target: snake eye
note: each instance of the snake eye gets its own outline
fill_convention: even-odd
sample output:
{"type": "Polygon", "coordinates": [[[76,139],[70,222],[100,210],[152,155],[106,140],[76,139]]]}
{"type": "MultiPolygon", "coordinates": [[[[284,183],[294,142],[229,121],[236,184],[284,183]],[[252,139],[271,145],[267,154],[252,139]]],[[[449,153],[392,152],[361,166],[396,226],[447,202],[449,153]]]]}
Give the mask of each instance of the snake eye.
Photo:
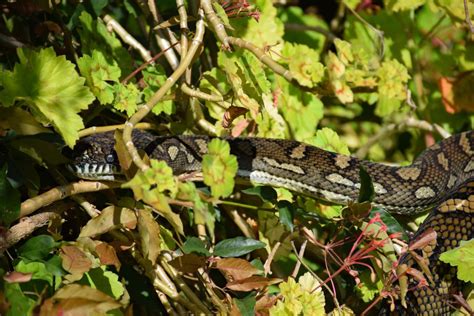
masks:
{"type": "Polygon", "coordinates": [[[113,163],[115,159],[113,155],[112,154],[108,154],[106,157],[106,161],[109,163],[113,163]]]}

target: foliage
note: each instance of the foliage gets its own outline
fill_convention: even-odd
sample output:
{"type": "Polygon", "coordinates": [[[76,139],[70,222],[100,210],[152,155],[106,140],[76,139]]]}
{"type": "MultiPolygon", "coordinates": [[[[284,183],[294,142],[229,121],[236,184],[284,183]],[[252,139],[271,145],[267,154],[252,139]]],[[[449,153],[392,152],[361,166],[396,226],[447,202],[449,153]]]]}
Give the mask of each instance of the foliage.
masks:
{"type": "MultiPolygon", "coordinates": [[[[394,244],[409,241],[404,229],[418,225],[422,218],[399,219],[371,203],[378,190],[368,173],[361,167],[359,200],[338,207],[283,189],[241,183],[238,158],[224,138],[242,136],[294,139],[335,153],[379,161],[407,164],[444,134],[471,130],[474,126],[472,81],[474,48],[462,1],[446,0],[361,1],[351,0],[283,4],[268,0],[134,1],[23,1],[2,3],[0,69],[0,249],[7,254],[0,259],[0,315],[139,315],[172,313],[266,315],[307,315],[375,313],[374,306],[385,298],[403,296],[402,278],[394,272],[398,262],[394,244]],[[149,148],[134,153],[122,130],[131,124],[163,135],[200,134],[218,136],[202,146],[202,172],[177,174],[163,161],[149,158],[149,148]],[[68,154],[79,138],[96,131],[115,131],[115,150],[127,180],[120,184],[79,181],[64,168],[68,154]],[[205,13],[197,14],[199,3],[205,13]]],[[[459,279],[471,282],[472,240],[440,256],[443,261],[457,267],[459,279]]],[[[413,269],[420,283],[426,282],[422,272],[413,269]]],[[[466,2],[472,19],[474,5],[466,2]]],[[[167,148],[169,155],[179,148],[167,148]]]]}

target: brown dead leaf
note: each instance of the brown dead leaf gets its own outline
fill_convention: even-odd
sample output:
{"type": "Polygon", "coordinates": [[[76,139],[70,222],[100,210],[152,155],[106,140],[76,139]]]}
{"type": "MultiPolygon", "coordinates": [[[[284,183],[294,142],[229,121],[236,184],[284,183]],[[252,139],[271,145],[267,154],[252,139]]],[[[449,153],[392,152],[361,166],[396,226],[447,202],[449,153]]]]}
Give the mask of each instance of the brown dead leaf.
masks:
{"type": "Polygon", "coordinates": [[[191,274],[195,272],[200,268],[204,267],[206,265],[207,259],[208,258],[192,253],[188,254],[185,254],[174,259],[169,262],[169,264],[173,266],[174,268],[183,273],[187,273],[191,274]]]}
{"type": "Polygon", "coordinates": [[[474,72],[464,72],[453,78],[444,77],[440,78],[438,83],[442,96],[442,101],[447,112],[452,114],[463,111],[474,112],[474,92],[472,89],[474,82],[474,72]]]}
{"type": "Polygon", "coordinates": [[[109,206],[102,210],[101,214],[98,216],[89,220],[87,224],[82,228],[79,237],[95,237],[101,235],[119,227],[124,227],[129,229],[133,229],[136,227],[137,219],[134,211],[127,208],[118,207],[114,206],[109,206]]]}
{"type": "Polygon", "coordinates": [[[91,261],[83,251],[77,247],[72,245],[63,245],[60,250],[60,256],[62,259],[62,266],[64,269],[72,274],[82,274],[90,270],[92,263],[91,261]]]}
{"type": "Polygon", "coordinates": [[[258,315],[268,315],[268,313],[269,309],[275,305],[278,300],[278,296],[274,295],[270,296],[266,294],[266,295],[261,296],[257,301],[255,307],[255,314],[258,315]]]}
{"type": "Polygon", "coordinates": [[[32,273],[23,273],[15,271],[13,271],[8,273],[2,278],[8,283],[23,283],[28,282],[30,281],[32,277],[32,273]]]}
{"type": "Polygon", "coordinates": [[[225,258],[216,261],[214,267],[222,272],[226,277],[230,281],[234,281],[248,278],[258,273],[260,271],[252,265],[247,261],[243,259],[235,258],[225,258]]]}
{"type": "Polygon", "coordinates": [[[260,276],[251,276],[251,277],[230,282],[227,283],[226,287],[232,290],[246,292],[261,289],[270,285],[278,283],[282,281],[282,279],[274,278],[268,278],[260,276]]]}
{"type": "Polygon", "coordinates": [[[143,254],[148,259],[154,264],[156,263],[156,260],[161,251],[160,242],[161,244],[160,228],[158,224],[154,218],[152,212],[144,209],[138,213],[138,228],[140,239],[140,243],[143,254]]]}
{"type": "Polygon", "coordinates": [[[70,284],[58,290],[55,295],[43,303],[40,310],[40,316],[56,315],[69,316],[105,315],[109,311],[121,307],[121,304],[116,301],[111,297],[96,289],[86,286],[75,284],[70,284]]]}
{"type": "Polygon", "coordinates": [[[99,258],[101,264],[104,265],[113,265],[118,269],[120,269],[121,263],[118,258],[114,248],[110,245],[104,242],[100,242],[96,247],[95,250],[99,258]]]}
{"type": "Polygon", "coordinates": [[[245,108],[236,106],[230,106],[226,111],[223,116],[222,126],[225,128],[228,128],[236,118],[248,112],[249,110],[245,108]]]}

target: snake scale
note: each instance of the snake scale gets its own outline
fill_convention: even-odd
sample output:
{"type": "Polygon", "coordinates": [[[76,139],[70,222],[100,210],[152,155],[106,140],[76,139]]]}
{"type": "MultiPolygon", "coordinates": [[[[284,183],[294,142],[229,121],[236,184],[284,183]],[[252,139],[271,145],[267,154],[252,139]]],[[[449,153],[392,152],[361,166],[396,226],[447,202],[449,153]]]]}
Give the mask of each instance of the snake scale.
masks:
{"type": "MultiPolygon", "coordinates": [[[[413,239],[417,238],[429,229],[433,229],[437,235],[436,244],[429,244],[419,251],[419,255],[428,260],[434,281],[421,289],[412,278],[409,285],[413,289],[407,293],[407,307],[397,307],[399,314],[448,315],[452,308],[452,294],[458,293],[460,285],[455,276],[455,268],[438,260],[440,254],[459,245],[460,241],[472,239],[474,235],[474,186],[474,131],[469,131],[448,138],[428,148],[410,166],[391,166],[367,161],[327,151],[295,141],[260,138],[226,138],[231,148],[231,153],[237,157],[239,167],[238,176],[254,183],[282,187],[320,199],[341,204],[357,199],[360,186],[359,179],[359,169],[362,165],[372,178],[376,195],[373,203],[386,208],[389,212],[410,215],[430,210],[430,214],[420,227],[413,239]]],[[[200,171],[202,157],[207,151],[207,145],[211,138],[204,136],[156,136],[146,131],[134,130],[132,137],[136,147],[146,152],[151,158],[163,160],[178,174],[200,171]]],[[[114,148],[114,132],[105,132],[82,138],[75,147],[71,170],[81,178],[113,180],[119,176],[119,164],[114,148]]],[[[405,255],[400,263],[417,269],[417,264],[410,255],[405,255]]]]}

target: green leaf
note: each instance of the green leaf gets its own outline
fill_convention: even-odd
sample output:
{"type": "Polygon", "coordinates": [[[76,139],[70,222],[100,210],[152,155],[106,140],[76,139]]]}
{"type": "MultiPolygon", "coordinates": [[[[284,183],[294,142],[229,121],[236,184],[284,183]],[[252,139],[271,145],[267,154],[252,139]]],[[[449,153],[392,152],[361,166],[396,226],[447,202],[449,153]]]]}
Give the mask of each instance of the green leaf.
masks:
{"type": "Polygon", "coordinates": [[[368,218],[372,218],[376,213],[380,213],[380,217],[383,222],[387,227],[387,233],[390,234],[398,233],[401,236],[397,238],[406,241],[407,243],[409,239],[405,230],[401,224],[388,212],[383,208],[381,208],[374,206],[371,210],[368,218]]]}
{"type": "Polygon", "coordinates": [[[29,238],[18,250],[19,257],[30,260],[43,260],[47,258],[53,250],[59,247],[60,243],[55,242],[55,241],[51,236],[47,235],[40,235],[29,238]]]}
{"type": "Polygon", "coordinates": [[[7,177],[7,163],[0,168],[0,223],[8,226],[19,217],[20,213],[20,194],[17,190],[13,188],[9,181],[7,177]]]}
{"type": "Polygon", "coordinates": [[[109,104],[114,101],[114,87],[111,83],[118,83],[121,75],[121,71],[116,62],[112,60],[107,60],[103,54],[103,53],[97,50],[92,50],[92,56],[87,55],[83,55],[77,62],[82,76],[86,77],[86,83],[102,105],[109,104]]]}
{"type": "Polygon", "coordinates": [[[359,203],[366,202],[372,202],[375,196],[375,191],[372,180],[370,176],[362,165],[359,168],[360,187],[359,191],[358,200],[359,203]]]}
{"type": "Polygon", "coordinates": [[[84,274],[84,280],[88,282],[81,282],[81,284],[88,285],[95,289],[97,289],[106,294],[116,299],[120,299],[120,298],[125,292],[124,286],[119,280],[118,275],[110,271],[106,271],[105,265],[91,270],[84,274]]]}
{"type": "Polygon", "coordinates": [[[235,238],[223,240],[216,245],[214,249],[213,255],[223,257],[238,257],[246,254],[253,251],[253,250],[260,249],[265,247],[265,243],[260,241],[249,238],[241,237],[235,237],[235,238]]]}
{"type": "Polygon", "coordinates": [[[319,281],[312,276],[311,273],[307,272],[299,278],[298,283],[291,277],[285,282],[280,283],[279,287],[283,300],[278,301],[277,304],[270,308],[270,316],[296,315],[308,315],[321,316],[326,315],[324,307],[325,305],[325,298],[321,287],[319,281]]]}
{"type": "Polygon", "coordinates": [[[13,105],[15,101],[20,101],[28,106],[37,120],[44,124],[52,123],[55,128],[62,136],[68,146],[72,147],[78,138],[78,131],[85,127],[78,113],[87,108],[94,98],[91,92],[84,85],[85,79],[78,75],[73,64],[63,56],[57,56],[52,48],[46,48],[38,52],[26,49],[17,49],[20,63],[16,64],[13,71],[4,71],[3,76],[3,89],[0,93],[0,102],[7,106],[13,105]]]}
{"type": "Polygon", "coordinates": [[[283,54],[284,57],[288,58],[289,62],[289,70],[291,71],[298,83],[306,87],[312,88],[322,81],[324,74],[324,67],[319,61],[319,53],[305,45],[285,43],[283,54]]]}
{"type": "Polygon", "coordinates": [[[128,182],[121,186],[125,188],[132,188],[137,198],[142,199],[145,193],[144,191],[149,191],[153,188],[156,192],[164,193],[162,192],[169,192],[172,197],[176,194],[178,187],[171,168],[163,161],[159,161],[155,159],[151,159],[150,162],[151,167],[144,171],[140,171],[128,182]]]}
{"type": "Polygon", "coordinates": [[[410,77],[406,68],[396,60],[390,60],[382,63],[382,66],[378,69],[377,74],[379,81],[378,86],[379,100],[375,112],[379,117],[384,117],[398,111],[402,101],[406,99],[407,94],[406,89],[407,89],[406,84],[410,77]]]}
{"type": "Polygon", "coordinates": [[[474,283],[474,275],[472,272],[474,268],[474,239],[467,241],[461,241],[460,246],[451,250],[445,252],[440,255],[440,260],[453,266],[458,267],[457,278],[463,281],[474,283]]]}
{"type": "Polygon", "coordinates": [[[137,110],[140,100],[141,94],[139,90],[135,84],[131,83],[125,85],[119,84],[115,85],[116,93],[114,104],[114,108],[122,112],[126,112],[128,117],[132,116],[137,110]]]}
{"type": "Polygon", "coordinates": [[[278,106],[290,130],[290,134],[297,140],[301,141],[305,141],[313,136],[320,119],[323,117],[323,103],[313,94],[305,92],[281,78],[278,78],[278,83],[282,88],[282,92],[279,97],[279,101],[278,106]]]}
{"type": "Polygon", "coordinates": [[[234,185],[234,179],[236,175],[238,167],[237,158],[233,155],[230,154],[230,146],[225,140],[217,139],[217,138],[210,141],[208,145],[208,152],[203,156],[202,163],[203,176],[205,184],[211,187],[211,194],[215,197],[227,197],[232,193],[234,185]]]}
{"type": "Polygon", "coordinates": [[[189,237],[183,245],[181,249],[185,254],[195,253],[206,256],[210,256],[211,254],[207,248],[202,240],[196,237],[189,237]]]}
{"type": "Polygon", "coordinates": [[[384,0],[384,3],[387,9],[394,12],[406,10],[412,10],[417,8],[425,4],[426,0],[384,0]]]}
{"type": "Polygon", "coordinates": [[[294,224],[293,226],[293,221],[295,210],[293,204],[287,201],[279,201],[277,205],[278,210],[279,214],[279,219],[281,223],[289,229],[289,231],[293,232],[294,224]]]}
{"type": "Polygon", "coordinates": [[[332,152],[347,155],[351,155],[347,145],[342,141],[337,133],[331,129],[326,127],[317,131],[316,136],[309,141],[310,144],[318,147],[332,152]]]}
{"type": "Polygon", "coordinates": [[[357,292],[363,301],[367,303],[373,300],[376,295],[378,295],[383,288],[383,283],[379,278],[374,284],[370,277],[370,272],[364,270],[359,276],[361,282],[355,286],[356,293],[357,292]]]}
{"type": "Polygon", "coordinates": [[[240,191],[242,192],[249,195],[259,196],[262,200],[263,201],[271,202],[275,202],[277,198],[277,194],[274,188],[267,186],[257,186],[255,187],[251,187],[247,189],[240,191]]]}
{"type": "Polygon", "coordinates": [[[4,293],[7,301],[10,305],[6,314],[7,316],[28,315],[33,315],[33,310],[36,305],[35,300],[28,297],[24,294],[19,284],[17,283],[8,283],[4,282],[4,293]]]}
{"type": "Polygon", "coordinates": [[[253,291],[245,297],[241,299],[234,298],[234,302],[237,306],[242,316],[251,316],[255,315],[256,295],[253,291]]]}
{"type": "Polygon", "coordinates": [[[105,58],[113,63],[117,62],[123,74],[127,74],[132,72],[134,63],[123,43],[118,39],[116,37],[114,32],[109,32],[101,19],[93,20],[92,16],[84,10],[79,17],[79,23],[77,29],[80,37],[82,54],[92,54],[94,50],[101,52],[105,58]]]}
{"type": "MultiPolygon", "coordinates": [[[[155,65],[146,68],[143,72],[143,79],[147,86],[143,91],[145,101],[147,102],[154,94],[165,82],[168,78],[163,68],[159,65],[155,65]]],[[[156,115],[163,113],[169,115],[175,113],[176,109],[175,103],[170,100],[162,100],[153,107],[152,112],[156,115]]],[[[171,91],[168,93],[172,93],[172,89],[171,91]]]]}
{"type": "Polygon", "coordinates": [[[32,275],[32,280],[43,280],[47,282],[50,286],[53,286],[53,277],[52,273],[48,271],[45,264],[41,262],[32,262],[26,263],[25,261],[21,260],[15,267],[15,271],[23,273],[31,273],[32,275]]]}

